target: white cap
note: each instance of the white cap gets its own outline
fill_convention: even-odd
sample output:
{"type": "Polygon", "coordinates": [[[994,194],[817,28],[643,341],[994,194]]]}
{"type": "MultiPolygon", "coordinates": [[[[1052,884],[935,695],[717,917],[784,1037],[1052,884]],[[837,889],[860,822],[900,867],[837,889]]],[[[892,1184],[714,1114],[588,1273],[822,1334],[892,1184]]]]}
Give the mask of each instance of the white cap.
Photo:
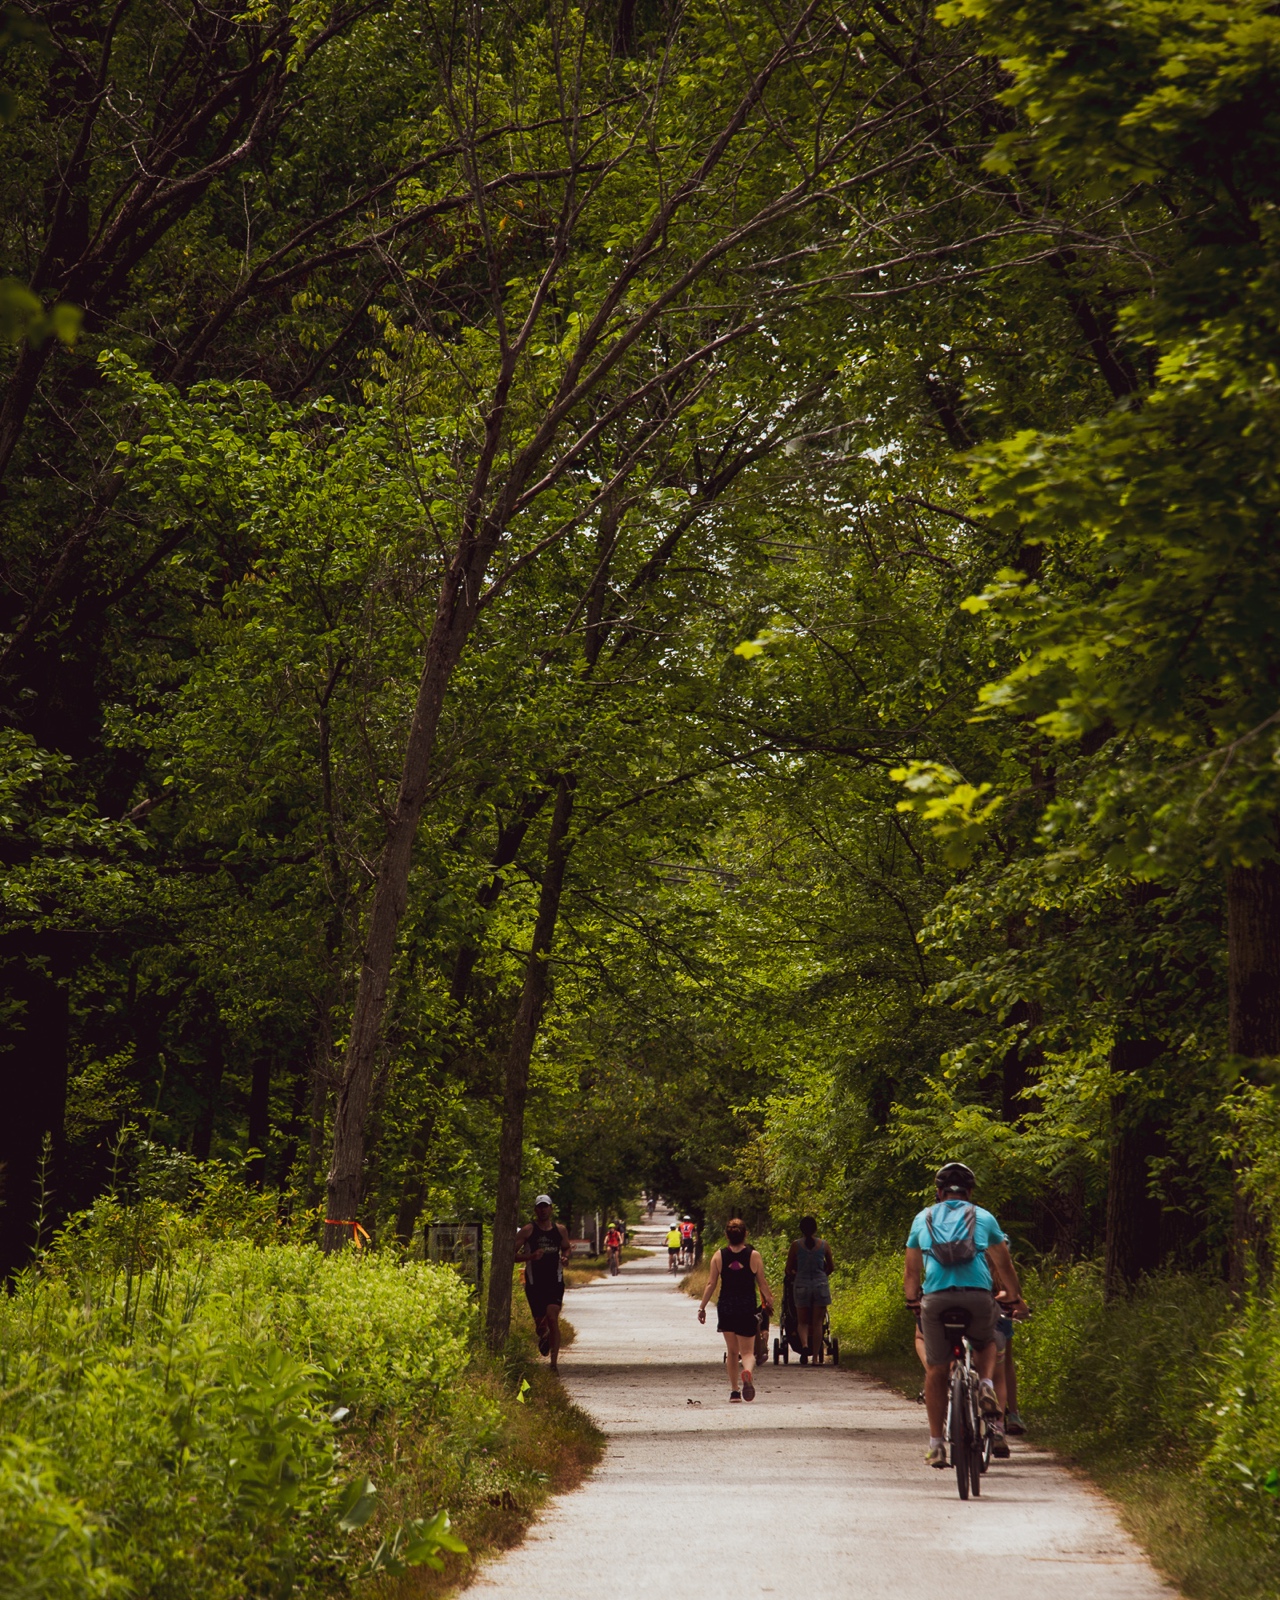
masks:
{"type": "Polygon", "coordinates": [[[537,1196],[534,1201],[535,1206],[548,1205],[552,1204],[551,1195],[543,1193],[537,1196]]]}

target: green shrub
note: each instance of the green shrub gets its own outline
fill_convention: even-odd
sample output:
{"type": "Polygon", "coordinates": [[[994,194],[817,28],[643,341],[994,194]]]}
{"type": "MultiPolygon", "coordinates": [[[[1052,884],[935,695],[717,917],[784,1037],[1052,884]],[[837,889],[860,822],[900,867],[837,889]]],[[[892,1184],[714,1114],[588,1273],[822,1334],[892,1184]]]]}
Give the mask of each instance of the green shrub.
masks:
{"type": "Polygon", "coordinates": [[[82,1505],[58,1491],[54,1466],[48,1456],[31,1441],[13,1436],[0,1450],[0,1592],[9,1600],[98,1600],[124,1593],[124,1584],[99,1564],[97,1557],[98,1526],[82,1505]]]}
{"type": "Polygon", "coordinates": [[[1213,1441],[1210,1405],[1216,1388],[1215,1343],[1225,1317],[1224,1288],[1208,1278],[1163,1271],[1144,1279],[1130,1295],[1104,1304],[1100,1272],[1095,1263],[1080,1263],[1067,1267],[1023,1274],[1025,1296],[1035,1309],[1033,1319],[1019,1330],[1016,1340],[1020,1409],[1075,1449],[1122,1447],[1128,1453],[1160,1458],[1172,1448],[1200,1457],[1213,1441]]]}
{"type": "MultiPolygon", "coordinates": [[[[21,1550],[27,1589],[3,1589],[47,1599],[122,1590],[149,1600],[236,1600],[245,1595],[286,1595],[301,1582],[315,1593],[341,1593],[358,1571],[429,1559],[449,1541],[446,1526],[414,1523],[361,1535],[379,1503],[365,1472],[344,1462],[347,1440],[362,1438],[378,1414],[391,1411],[407,1424],[446,1419],[470,1357],[474,1313],[468,1290],[450,1268],[355,1250],[325,1258],[315,1247],[202,1238],[193,1219],[154,1200],[132,1208],[105,1201],[67,1230],[52,1251],[0,1301],[0,1387],[6,1391],[6,1424],[16,1437],[2,1463],[5,1561],[21,1550]]],[[[481,1425],[474,1406],[463,1404],[465,1433],[481,1425]]]]}
{"type": "Polygon", "coordinates": [[[903,1301],[903,1255],[899,1252],[878,1254],[851,1268],[838,1268],[833,1275],[830,1327],[841,1343],[841,1354],[853,1357],[894,1355],[911,1352],[915,1324],[903,1301]]]}
{"type": "Polygon", "coordinates": [[[1221,1342],[1213,1420],[1216,1437],[1206,1459],[1207,1473],[1220,1492],[1275,1536],[1280,1536],[1280,1308],[1273,1297],[1251,1294],[1221,1342]]]}

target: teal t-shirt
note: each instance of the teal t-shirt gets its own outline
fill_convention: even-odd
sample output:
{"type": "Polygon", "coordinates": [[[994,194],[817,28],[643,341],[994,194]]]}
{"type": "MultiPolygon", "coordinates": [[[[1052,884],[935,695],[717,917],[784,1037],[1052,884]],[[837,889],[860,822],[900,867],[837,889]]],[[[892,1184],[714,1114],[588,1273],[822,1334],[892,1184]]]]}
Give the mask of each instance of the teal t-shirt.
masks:
{"type": "Polygon", "coordinates": [[[993,1286],[992,1274],[985,1258],[985,1251],[991,1244],[1005,1242],[1006,1237],[994,1215],[976,1206],[974,1241],[977,1253],[973,1261],[959,1266],[943,1266],[930,1253],[931,1238],[926,1219],[932,1214],[934,1232],[940,1240],[967,1236],[964,1213],[967,1202],[953,1199],[941,1202],[916,1215],[908,1237],[907,1246],[922,1249],[925,1267],[923,1293],[930,1294],[953,1288],[975,1288],[991,1290],[993,1286]]]}

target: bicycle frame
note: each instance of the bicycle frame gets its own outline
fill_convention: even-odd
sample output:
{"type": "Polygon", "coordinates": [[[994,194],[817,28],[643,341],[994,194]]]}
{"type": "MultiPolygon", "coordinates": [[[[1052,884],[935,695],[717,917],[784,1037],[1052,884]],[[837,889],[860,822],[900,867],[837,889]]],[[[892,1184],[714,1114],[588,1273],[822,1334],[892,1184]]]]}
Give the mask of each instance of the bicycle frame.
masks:
{"type": "Polygon", "coordinates": [[[949,1380],[949,1398],[944,1434],[951,1463],[956,1472],[959,1496],[963,1500],[980,1496],[982,1475],[990,1463],[992,1440],[978,1401],[979,1378],[972,1360],[972,1347],[965,1333],[968,1323],[968,1313],[963,1313],[964,1320],[942,1321],[951,1345],[949,1380]]]}

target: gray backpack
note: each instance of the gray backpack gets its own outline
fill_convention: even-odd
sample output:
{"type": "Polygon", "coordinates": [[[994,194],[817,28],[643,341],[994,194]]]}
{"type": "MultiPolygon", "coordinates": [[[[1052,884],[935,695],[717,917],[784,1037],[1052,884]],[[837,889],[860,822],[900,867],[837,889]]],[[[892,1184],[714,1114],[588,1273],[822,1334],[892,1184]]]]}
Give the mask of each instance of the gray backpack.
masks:
{"type": "Polygon", "coordinates": [[[939,1265],[951,1267],[969,1264],[976,1258],[976,1207],[970,1203],[965,1206],[966,1233],[958,1238],[939,1241],[934,1229],[932,1215],[933,1207],[926,1213],[926,1222],[931,1242],[930,1253],[939,1265]]]}

